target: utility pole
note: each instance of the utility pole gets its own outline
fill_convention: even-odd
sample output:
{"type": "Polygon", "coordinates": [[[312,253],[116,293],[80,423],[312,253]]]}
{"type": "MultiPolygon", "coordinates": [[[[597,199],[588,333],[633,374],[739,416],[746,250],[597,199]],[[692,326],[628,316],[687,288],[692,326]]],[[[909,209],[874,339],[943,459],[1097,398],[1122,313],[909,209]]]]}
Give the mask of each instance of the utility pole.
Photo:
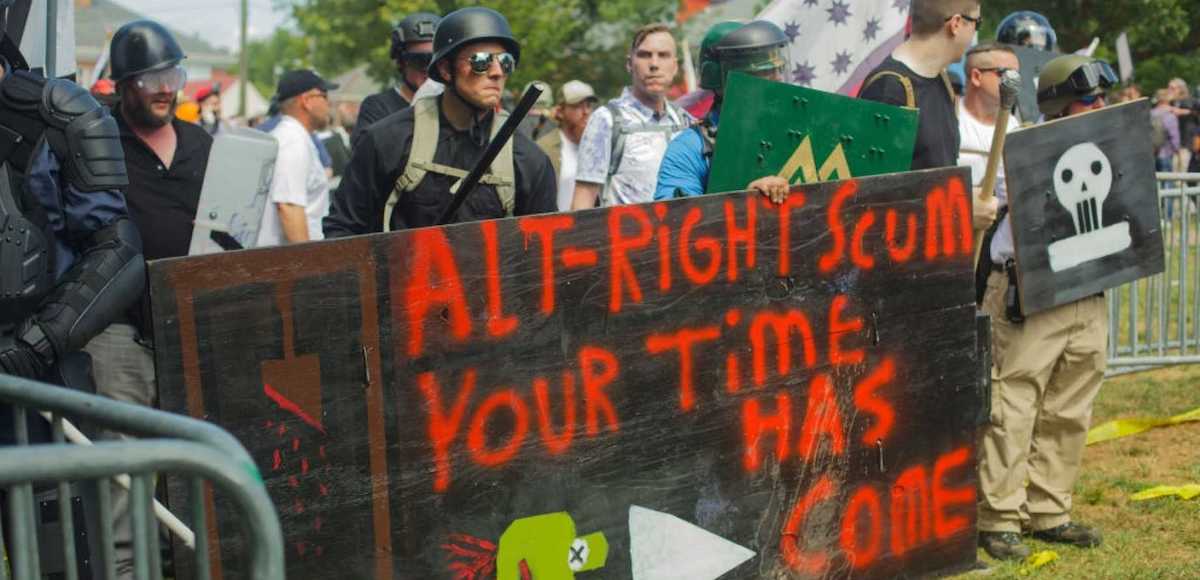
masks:
{"type": "Polygon", "coordinates": [[[248,0],[241,0],[240,5],[240,38],[239,42],[240,46],[239,79],[239,98],[238,115],[244,119],[246,115],[247,107],[247,86],[249,82],[248,75],[248,62],[247,41],[248,19],[248,0]]]}

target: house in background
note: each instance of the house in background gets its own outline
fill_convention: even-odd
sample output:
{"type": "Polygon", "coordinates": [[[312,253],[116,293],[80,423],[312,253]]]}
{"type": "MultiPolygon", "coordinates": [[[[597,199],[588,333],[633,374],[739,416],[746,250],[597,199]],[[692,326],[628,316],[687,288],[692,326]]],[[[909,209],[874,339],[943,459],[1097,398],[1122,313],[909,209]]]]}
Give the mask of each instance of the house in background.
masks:
{"type": "MultiPolygon", "coordinates": [[[[107,74],[108,57],[107,50],[111,35],[121,26],[128,22],[148,18],[111,0],[75,0],[75,51],[77,62],[77,77],[81,83],[90,84],[107,74]],[[97,64],[102,69],[97,73],[97,64]]],[[[182,63],[188,75],[188,82],[184,90],[184,96],[190,99],[199,88],[220,83],[222,99],[222,114],[226,119],[237,115],[241,80],[236,76],[238,57],[223,49],[215,47],[196,35],[183,33],[168,26],[188,57],[182,63]]],[[[266,112],[269,102],[250,84],[247,88],[247,115],[252,116],[266,112]]]]}

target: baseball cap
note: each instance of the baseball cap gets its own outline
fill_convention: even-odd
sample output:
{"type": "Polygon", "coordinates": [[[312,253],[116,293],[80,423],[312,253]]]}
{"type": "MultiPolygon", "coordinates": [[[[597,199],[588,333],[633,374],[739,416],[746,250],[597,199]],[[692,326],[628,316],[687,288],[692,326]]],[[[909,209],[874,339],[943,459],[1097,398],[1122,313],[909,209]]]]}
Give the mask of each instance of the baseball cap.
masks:
{"type": "Polygon", "coordinates": [[[598,101],[593,88],[588,84],[578,80],[571,80],[562,85],[561,90],[563,103],[569,105],[574,105],[587,100],[598,101]]]}
{"type": "Polygon", "coordinates": [[[280,78],[277,86],[276,99],[281,102],[304,93],[315,88],[319,88],[326,92],[332,91],[339,88],[338,84],[329,82],[323,79],[310,69],[302,69],[286,72],[280,78]]]}

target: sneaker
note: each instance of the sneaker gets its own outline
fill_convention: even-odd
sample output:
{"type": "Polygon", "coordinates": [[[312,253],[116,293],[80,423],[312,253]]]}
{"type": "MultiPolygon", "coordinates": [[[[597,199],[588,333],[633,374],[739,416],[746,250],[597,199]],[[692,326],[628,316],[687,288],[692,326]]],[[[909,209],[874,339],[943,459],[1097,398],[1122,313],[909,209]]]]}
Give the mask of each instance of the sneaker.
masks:
{"type": "Polygon", "coordinates": [[[990,557],[999,560],[1023,560],[1031,555],[1031,549],[1023,543],[1020,534],[1015,532],[992,532],[980,531],[979,536],[979,544],[990,557]]]}
{"type": "Polygon", "coordinates": [[[1032,536],[1036,539],[1047,542],[1067,544],[1083,548],[1099,547],[1102,543],[1102,537],[1099,531],[1074,522],[1070,522],[1053,528],[1033,532],[1032,536]]]}

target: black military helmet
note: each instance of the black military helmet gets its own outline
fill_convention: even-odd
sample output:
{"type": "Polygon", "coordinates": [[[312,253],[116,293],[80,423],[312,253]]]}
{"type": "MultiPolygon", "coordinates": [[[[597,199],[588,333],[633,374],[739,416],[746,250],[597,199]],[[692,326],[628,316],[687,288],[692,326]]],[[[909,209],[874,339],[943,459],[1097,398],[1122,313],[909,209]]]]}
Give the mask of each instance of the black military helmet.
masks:
{"type": "Polygon", "coordinates": [[[1057,48],[1057,34],[1046,17],[1036,12],[1030,11],[1018,11],[1009,15],[1002,20],[997,30],[997,41],[1006,44],[1018,46],[1027,46],[1049,52],[1055,52],[1057,48]]]}
{"type": "Polygon", "coordinates": [[[138,20],[124,25],[113,35],[110,48],[111,78],[116,82],[120,82],[135,75],[168,68],[176,65],[185,58],[183,51],[170,32],[159,23],[148,20],[138,20]]]}
{"type": "Polygon", "coordinates": [[[405,45],[410,42],[433,41],[435,33],[441,18],[434,14],[426,12],[417,12],[407,16],[392,29],[391,34],[390,56],[394,60],[400,60],[405,52],[405,45]]]}
{"type": "Polygon", "coordinates": [[[454,11],[442,19],[437,28],[433,43],[434,56],[429,66],[428,73],[429,78],[442,83],[448,82],[439,73],[437,67],[439,62],[454,55],[458,48],[469,43],[485,41],[494,41],[500,43],[519,63],[520,45],[513,35],[508,22],[504,16],[495,10],[483,7],[469,7],[454,11]]]}

